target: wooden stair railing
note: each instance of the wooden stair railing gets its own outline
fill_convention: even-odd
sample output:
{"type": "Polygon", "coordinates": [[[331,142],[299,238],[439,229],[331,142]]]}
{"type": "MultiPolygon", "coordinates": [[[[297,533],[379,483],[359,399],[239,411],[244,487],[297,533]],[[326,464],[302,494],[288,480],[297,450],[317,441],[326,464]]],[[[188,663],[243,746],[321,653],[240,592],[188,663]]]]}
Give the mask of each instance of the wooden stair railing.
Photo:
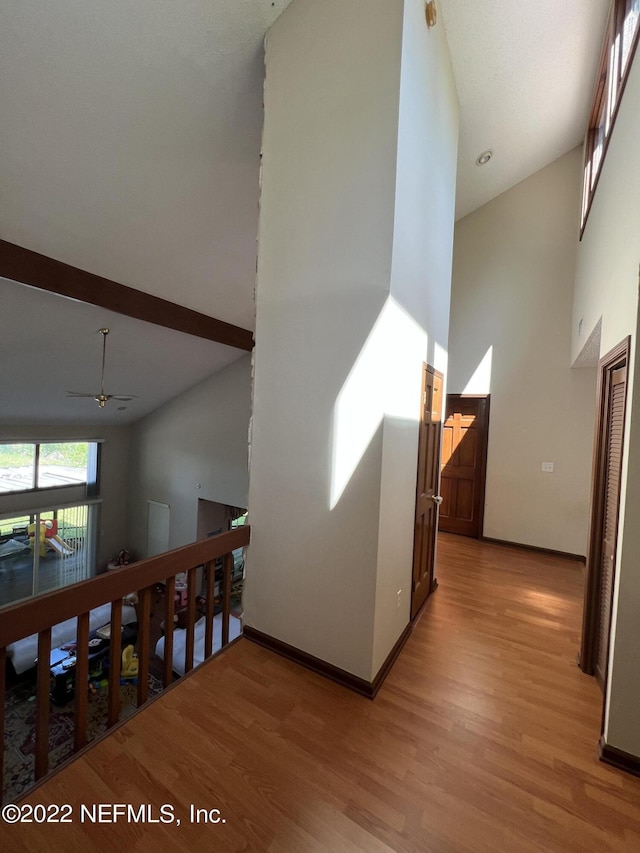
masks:
{"type": "MultiPolygon", "coordinates": [[[[205,659],[211,656],[213,649],[214,589],[215,561],[222,558],[224,571],[222,603],[222,648],[229,643],[230,597],[234,550],[249,545],[250,527],[246,525],[232,530],[132,564],[0,610],[0,743],[4,746],[7,645],[33,634],[38,633],[36,715],[35,780],[39,781],[48,771],[51,630],[53,626],[70,618],[77,617],[75,681],[74,753],[87,744],[87,691],[78,686],[89,682],[89,611],[101,605],[111,602],[110,660],[107,701],[107,729],[118,723],[120,708],[120,675],[122,607],[122,598],[133,592],[138,593],[138,649],[139,667],[137,691],[138,708],[148,700],[148,676],[151,651],[150,636],[151,592],[158,583],[165,583],[165,637],[163,675],[163,687],[172,683],[175,576],[186,571],[188,581],[187,594],[185,672],[191,671],[194,663],[196,608],[196,572],[202,566],[206,568],[205,659]]],[[[0,752],[0,793],[3,789],[3,748],[0,752]]]]}

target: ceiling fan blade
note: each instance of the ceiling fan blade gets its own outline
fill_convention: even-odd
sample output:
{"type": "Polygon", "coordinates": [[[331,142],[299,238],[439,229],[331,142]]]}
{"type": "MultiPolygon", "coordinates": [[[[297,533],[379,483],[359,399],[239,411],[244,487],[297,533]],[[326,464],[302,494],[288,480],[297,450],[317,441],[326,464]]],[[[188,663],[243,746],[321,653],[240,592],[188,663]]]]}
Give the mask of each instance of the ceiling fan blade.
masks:
{"type": "Polygon", "coordinates": [[[107,395],[110,399],[114,399],[118,401],[130,401],[138,398],[138,395],[107,395]]]}
{"type": "Polygon", "coordinates": [[[95,394],[78,392],[68,391],[66,393],[67,397],[90,398],[94,398],[96,396],[95,394]]]}

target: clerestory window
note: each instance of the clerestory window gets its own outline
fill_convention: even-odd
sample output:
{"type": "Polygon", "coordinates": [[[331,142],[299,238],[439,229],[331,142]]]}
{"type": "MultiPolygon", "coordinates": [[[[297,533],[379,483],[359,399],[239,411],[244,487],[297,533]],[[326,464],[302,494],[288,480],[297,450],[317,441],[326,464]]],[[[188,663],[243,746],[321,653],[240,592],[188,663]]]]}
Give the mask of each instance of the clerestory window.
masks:
{"type": "Polygon", "coordinates": [[[605,157],[609,140],[612,132],[623,91],[636,48],[640,31],[640,0],[613,0],[607,25],[603,49],[584,147],[585,154],[583,180],[583,193],[581,217],[581,236],[584,229],[605,157]]]}

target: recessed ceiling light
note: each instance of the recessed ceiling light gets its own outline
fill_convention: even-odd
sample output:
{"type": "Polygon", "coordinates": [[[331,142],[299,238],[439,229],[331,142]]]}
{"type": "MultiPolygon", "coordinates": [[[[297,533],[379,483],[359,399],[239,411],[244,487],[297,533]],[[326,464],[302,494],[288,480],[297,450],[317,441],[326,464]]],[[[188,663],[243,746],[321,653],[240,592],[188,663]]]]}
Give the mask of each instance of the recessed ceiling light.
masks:
{"type": "Polygon", "coordinates": [[[493,152],[490,148],[479,155],[476,160],[476,165],[481,166],[487,164],[491,159],[493,155],[493,152]]]}

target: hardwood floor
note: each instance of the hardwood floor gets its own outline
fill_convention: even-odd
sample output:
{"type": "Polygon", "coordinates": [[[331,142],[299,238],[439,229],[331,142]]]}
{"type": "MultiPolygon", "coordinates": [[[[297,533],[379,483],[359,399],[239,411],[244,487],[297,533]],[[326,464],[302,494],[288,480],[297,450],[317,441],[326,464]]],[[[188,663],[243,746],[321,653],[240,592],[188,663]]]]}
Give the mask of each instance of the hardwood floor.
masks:
{"type": "Polygon", "coordinates": [[[288,851],[432,851],[436,853],[527,853],[535,851],[640,851],[640,780],[599,763],[595,753],[600,730],[601,695],[595,681],[581,673],[574,660],[578,648],[583,580],[579,563],[444,535],[439,538],[438,587],[375,701],[366,700],[243,639],[185,680],[37,790],[25,802],[72,804],[73,824],[3,826],[3,848],[13,851],[137,851],[288,851]],[[80,805],[96,803],[151,804],[156,819],[162,804],[172,804],[182,824],[80,823],[80,805]],[[220,811],[225,824],[190,823],[189,805],[220,811]]]}

